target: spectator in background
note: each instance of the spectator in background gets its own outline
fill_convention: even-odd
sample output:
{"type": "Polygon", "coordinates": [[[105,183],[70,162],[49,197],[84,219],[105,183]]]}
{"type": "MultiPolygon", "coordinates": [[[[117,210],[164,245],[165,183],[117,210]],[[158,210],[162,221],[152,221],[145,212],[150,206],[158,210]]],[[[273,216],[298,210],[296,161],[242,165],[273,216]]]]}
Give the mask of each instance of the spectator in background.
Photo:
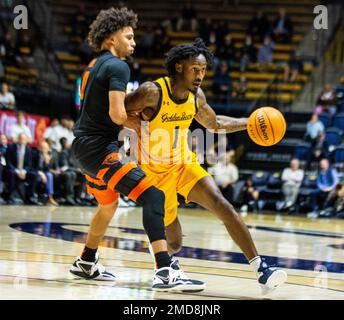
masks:
{"type": "Polygon", "coordinates": [[[65,178],[64,177],[65,182],[64,187],[66,201],[65,203],[69,205],[76,205],[75,198],[74,186],[77,178],[77,174],[70,159],[72,158],[70,149],[71,145],[68,142],[67,138],[64,137],[60,139],[61,149],[58,160],[60,169],[65,178]]]}
{"type": "Polygon", "coordinates": [[[51,122],[49,127],[46,130],[43,135],[44,139],[48,139],[50,141],[51,145],[52,148],[59,152],[61,150],[61,146],[59,142],[60,136],[61,135],[60,130],[61,132],[59,121],[57,118],[54,118],[51,122]]]}
{"type": "Polygon", "coordinates": [[[7,138],[4,134],[0,134],[0,205],[5,203],[5,202],[2,198],[2,194],[4,190],[4,186],[3,175],[4,169],[6,165],[6,160],[5,155],[6,157],[7,142],[7,138]]]}
{"type": "Polygon", "coordinates": [[[1,84],[0,97],[0,109],[13,110],[15,110],[16,103],[14,94],[11,91],[10,93],[9,87],[7,83],[3,83],[1,84]]]}
{"type": "Polygon", "coordinates": [[[251,35],[252,36],[258,36],[261,42],[263,42],[265,37],[270,34],[271,28],[270,22],[265,14],[262,10],[258,10],[254,16],[249,23],[247,33],[251,35]]]}
{"type": "Polygon", "coordinates": [[[33,39],[30,39],[30,35],[26,32],[24,33],[20,33],[15,49],[15,58],[18,65],[22,68],[27,68],[31,67],[34,63],[34,52],[33,39]]]}
{"type": "Polygon", "coordinates": [[[241,201],[243,205],[242,206],[240,210],[243,213],[247,213],[249,209],[250,210],[257,211],[258,209],[259,191],[254,188],[253,182],[251,178],[250,178],[245,181],[245,183],[241,189],[240,194],[242,198],[241,201]]]}
{"type": "Polygon", "coordinates": [[[273,24],[273,36],[275,41],[277,42],[290,43],[292,39],[293,33],[293,25],[291,20],[290,19],[286,14],[286,10],[284,8],[280,8],[278,13],[278,17],[276,19],[273,24]]]}
{"type": "Polygon", "coordinates": [[[45,185],[46,193],[48,196],[47,204],[55,206],[58,206],[58,204],[54,198],[54,177],[51,171],[54,167],[53,159],[52,156],[49,144],[45,141],[42,141],[39,147],[36,161],[34,161],[34,166],[37,171],[40,181],[45,185]]]}
{"type": "Polygon", "coordinates": [[[258,55],[258,62],[260,67],[263,68],[270,67],[270,66],[273,62],[273,50],[275,46],[274,42],[273,42],[269,36],[266,36],[264,40],[264,44],[259,48],[258,55]]]}
{"type": "Polygon", "coordinates": [[[312,196],[311,200],[311,204],[313,212],[309,215],[316,213],[319,210],[324,209],[324,203],[327,198],[332,190],[335,189],[339,181],[338,176],[336,169],[331,167],[328,159],[322,159],[320,162],[317,183],[318,192],[312,196]]]}
{"type": "Polygon", "coordinates": [[[207,17],[201,24],[199,34],[207,46],[214,44],[217,42],[216,35],[216,30],[215,25],[211,19],[212,18],[207,17]]]}
{"type": "Polygon", "coordinates": [[[230,31],[229,22],[227,22],[224,20],[220,20],[217,25],[215,30],[216,34],[216,46],[218,47],[222,46],[225,42],[227,37],[230,35],[230,31]]]}
{"type": "Polygon", "coordinates": [[[283,170],[282,175],[282,180],[283,184],[282,187],[282,191],[284,195],[284,204],[281,209],[288,209],[292,207],[295,203],[299,192],[300,187],[304,177],[304,170],[300,169],[300,164],[298,159],[292,159],[290,163],[290,167],[283,170]]]}
{"type": "Polygon", "coordinates": [[[222,45],[218,45],[216,49],[215,56],[213,60],[213,68],[216,72],[219,66],[221,61],[225,61],[230,69],[234,66],[235,60],[235,48],[233,43],[232,42],[230,35],[229,35],[225,37],[224,42],[222,45]]]}
{"type": "Polygon", "coordinates": [[[309,122],[307,124],[306,129],[305,140],[310,141],[313,146],[315,142],[318,138],[319,134],[320,134],[325,132],[325,128],[323,124],[319,119],[318,115],[315,113],[313,113],[311,118],[309,122]]]}
{"type": "Polygon", "coordinates": [[[248,90],[248,86],[246,78],[244,75],[241,75],[238,83],[235,90],[236,96],[238,98],[245,98],[247,90],[248,90]]]}
{"type": "Polygon", "coordinates": [[[239,172],[237,167],[234,163],[234,158],[235,154],[234,151],[228,151],[215,165],[208,168],[208,172],[213,176],[215,181],[225,198],[231,203],[233,196],[233,185],[238,181],[239,177],[239,172]]]}
{"type": "Polygon", "coordinates": [[[317,107],[315,109],[315,113],[319,114],[322,113],[328,113],[332,115],[336,113],[336,106],[337,100],[335,91],[331,84],[326,84],[325,87],[320,96],[317,103],[317,107]]]}
{"type": "Polygon", "coordinates": [[[214,76],[213,85],[213,91],[215,95],[215,99],[216,99],[218,103],[224,103],[224,104],[228,103],[230,96],[231,98],[232,90],[232,82],[230,77],[229,74],[227,63],[224,61],[222,61],[219,68],[216,72],[214,76]]]}
{"type": "MultiPolygon", "coordinates": [[[[2,58],[0,55],[0,81],[2,80],[5,74],[5,70],[4,66],[2,62],[2,58]]],[[[1,104],[0,107],[1,109],[1,104]]],[[[1,47],[0,49],[1,51],[1,47]]]]}
{"type": "Polygon", "coordinates": [[[324,208],[323,210],[319,212],[319,216],[322,217],[331,217],[344,218],[344,184],[338,183],[336,187],[329,193],[327,198],[324,204],[324,208]]]}
{"type": "Polygon", "coordinates": [[[9,32],[7,32],[4,39],[3,44],[5,48],[5,55],[7,63],[12,64],[16,64],[15,54],[16,50],[14,41],[11,33],[9,32]]]}
{"type": "Polygon", "coordinates": [[[177,26],[176,27],[177,31],[185,30],[187,31],[191,31],[195,32],[197,29],[197,14],[196,10],[191,2],[192,1],[187,1],[184,5],[180,16],[177,22],[177,26]]]}
{"type": "Polygon", "coordinates": [[[153,56],[156,57],[161,57],[164,53],[168,51],[170,41],[166,31],[165,31],[163,27],[158,27],[156,28],[155,29],[155,35],[153,49],[153,56]]]}
{"type": "Polygon", "coordinates": [[[246,70],[248,64],[251,63],[256,63],[257,61],[257,50],[254,44],[253,43],[251,35],[247,35],[245,41],[244,46],[241,48],[240,53],[240,71],[243,72],[246,70]]]}
{"type": "Polygon", "coordinates": [[[6,169],[8,185],[8,199],[7,199],[9,203],[15,203],[15,200],[13,198],[13,193],[15,189],[17,182],[22,181],[28,184],[24,198],[25,203],[30,204],[38,205],[39,203],[35,197],[34,194],[37,182],[38,175],[37,174],[33,167],[33,159],[32,149],[28,145],[28,138],[24,133],[20,133],[18,137],[18,142],[14,144],[8,146],[6,152],[6,169]]]}
{"type": "Polygon", "coordinates": [[[322,158],[327,158],[328,154],[328,147],[329,147],[327,143],[326,138],[325,132],[321,132],[323,133],[319,133],[317,138],[313,141],[312,145],[313,153],[312,157],[313,161],[319,162],[322,158]]]}
{"type": "Polygon", "coordinates": [[[293,55],[289,61],[289,62],[285,64],[284,69],[284,82],[291,82],[291,83],[295,82],[299,74],[301,74],[303,71],[303,64],[300,56],[298,55],[293,55]]]}
{"type": "Polygon", "coordinates": [[[12,130],[11,137],[14,143],[16,143],[18,140],[19,135],[24,134],[25,134],[26,138],[28,144],[31,144],[33,142],[33,138],[30,130],[28,126],[26,125],[25,124],[25,116],[24,112],[20,111],[19,111],[17,115],[17,123],[13,125],[12,130]]]}

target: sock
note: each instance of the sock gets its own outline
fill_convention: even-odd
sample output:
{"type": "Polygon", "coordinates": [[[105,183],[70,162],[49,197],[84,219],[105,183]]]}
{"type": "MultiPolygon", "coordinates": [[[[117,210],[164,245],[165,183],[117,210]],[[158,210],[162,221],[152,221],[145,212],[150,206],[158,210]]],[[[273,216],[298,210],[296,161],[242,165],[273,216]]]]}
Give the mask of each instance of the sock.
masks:
{"type": "Polygon", "coordinates": [[[261,257],[260,256],[256,256],[256,257],[249,261],[250,266],[251,266],[254,271],[254,272],[258,272],[258,270],[262,261],[261,257]]]}
{"type": "Polygon", "coordinates": [[[156,266],[158,270],[159,269],[165,267],[169,267],[171,263],[171,259],[167,251],[163,251],[165,252],[160,252],[156,254],[155,255],[156,266]]]}
{"type": "Polygon", "coordinates": [[[82,260],[90,262],[95,262],[96,258],[96,255],[97,249],[92,249],[85,246],[85,247],[82,253],[81,258],[82,260]]]}

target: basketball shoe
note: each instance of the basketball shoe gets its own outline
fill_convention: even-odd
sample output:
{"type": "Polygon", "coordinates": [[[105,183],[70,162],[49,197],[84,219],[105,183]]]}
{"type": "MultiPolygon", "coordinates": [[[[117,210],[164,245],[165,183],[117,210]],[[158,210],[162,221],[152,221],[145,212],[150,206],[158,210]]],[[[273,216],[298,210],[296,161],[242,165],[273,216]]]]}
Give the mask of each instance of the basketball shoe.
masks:
{"type": "Polygon", "coordinates": [[[287,281],[287,273],[284,271],[280,269],[270,266],[264,261],[262,260],[259,267],[257,271],[257,278],[262,290],[262,294],[265,295],[270,293],[276,289],[277,287],[281,285],[287,281]]]}
{"type": "Polygon", "coordinates": [[[77,259],[73,264],[70,270],[71,273],[76,276],[79,277],[90,280],[107,281],[115,281],[116,277],[112,274],[106,271],[105,270],[104,266],[99,262],[99,255],[97,251],[96,255],[96,259],[95,262],[91,262],[82,260],[79,256],[77,259]]]}
{"type": "Polygon", "coordinates": [[[152,289],[156,291],[165,292],[199,292],[205,290],[205,283],[201,281],[189,279],[180,268],[178,260],[173,260],[170,267],[164,267],[156,270],[153,281],[152,289]]]}

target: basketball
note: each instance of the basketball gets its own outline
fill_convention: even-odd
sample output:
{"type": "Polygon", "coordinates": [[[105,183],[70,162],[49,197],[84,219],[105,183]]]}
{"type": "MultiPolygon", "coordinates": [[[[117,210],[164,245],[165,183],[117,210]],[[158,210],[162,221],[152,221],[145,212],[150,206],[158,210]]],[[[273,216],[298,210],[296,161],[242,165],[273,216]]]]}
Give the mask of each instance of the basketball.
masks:
{"type": "Polygon", "coordinates": [[[248,120],[247,128],[248,134],[252,141],[259,145],[264,146],[271,146],[276,144],[281,141],[285,134],[286,130],[286,122],[282,113],[278,110],[274,108],[270,107],[261,107],[253,112],[250,116],[248,120]]]}

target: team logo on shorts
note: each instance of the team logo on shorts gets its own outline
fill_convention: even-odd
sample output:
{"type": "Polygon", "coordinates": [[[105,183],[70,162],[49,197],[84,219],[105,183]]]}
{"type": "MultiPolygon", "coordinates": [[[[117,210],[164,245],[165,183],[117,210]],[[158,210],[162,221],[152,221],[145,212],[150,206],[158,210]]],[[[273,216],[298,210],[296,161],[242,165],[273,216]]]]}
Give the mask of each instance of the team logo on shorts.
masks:
{"type": "Polygon", "coordinates": [[[103,164],[110,165],[112,165],[121,161],[121,155],[118,153],[112,153],[108,155],[103,162],[103,164]]]}

